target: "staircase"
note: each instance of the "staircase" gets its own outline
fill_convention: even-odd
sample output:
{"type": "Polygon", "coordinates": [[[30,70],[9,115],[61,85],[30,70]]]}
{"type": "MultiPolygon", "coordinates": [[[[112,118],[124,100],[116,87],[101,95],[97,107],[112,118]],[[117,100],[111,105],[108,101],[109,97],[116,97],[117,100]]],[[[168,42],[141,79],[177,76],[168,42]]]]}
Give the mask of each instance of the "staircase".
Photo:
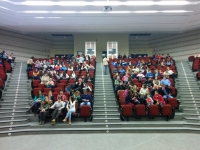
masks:
{"type": "Polygon", "coordinates": [[[199,83],[196,79],[196,73],[192,72],[190,64],[186,61],[176,62],[177,69],[179,73],[178,77],[176,81],[178,89],[179,100],[181,103],[180,107],[184,114],[183,115],[183,119],[187,121],[188,124],[195,125],[190,123],[199,123],[200,121],[200,94],[199,83]]]}
{"type": "Polygon", "coordinates": [[[29,87],[30,85],[28,79],[27,81],[26,67],[26,63],[16,63],[13,67],[13,71],[11,74],[7,74],[8,78],[3,93],[2,98],[0,102],[0,130],[3,131],[7,131],[8,135],[11,135],[10,131],[17,129],[24,129],[28,127],[29,117],[27,114],[28,108],[29,110],[29,100],[30,94],[29,87]]]}
{"type": "Polygon", "coordinates": [[[95,83],[94,97],[93,114],[93,122],[104,123],[116,122],[120,122],[118,107],[116,103],[116,99],[114,93],[112,82],[110,75],[109,70],[107,71],[107,75],[104,75],[104,68],[102,64],[103,63],[97,63],[95,68],[99,68],[96,70],[95,83]]]}

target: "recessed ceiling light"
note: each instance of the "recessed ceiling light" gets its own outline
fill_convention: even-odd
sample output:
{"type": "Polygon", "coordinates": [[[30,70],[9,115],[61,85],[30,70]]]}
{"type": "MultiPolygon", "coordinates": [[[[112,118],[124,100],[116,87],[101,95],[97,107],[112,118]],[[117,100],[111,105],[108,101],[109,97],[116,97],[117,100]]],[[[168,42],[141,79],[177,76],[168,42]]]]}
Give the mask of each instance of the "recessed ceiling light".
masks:
{"type": "Polygon", "coordinates": [[[33,18],[40,19],[47,19],[45,18],[50,19],[58,19],[63,17],[35,17],[33,18]]]}
{"type": "Polygon", "coordinates": [[[5,7],[0,6],[1,9],[9,10],[11,10],[5,7]]]}

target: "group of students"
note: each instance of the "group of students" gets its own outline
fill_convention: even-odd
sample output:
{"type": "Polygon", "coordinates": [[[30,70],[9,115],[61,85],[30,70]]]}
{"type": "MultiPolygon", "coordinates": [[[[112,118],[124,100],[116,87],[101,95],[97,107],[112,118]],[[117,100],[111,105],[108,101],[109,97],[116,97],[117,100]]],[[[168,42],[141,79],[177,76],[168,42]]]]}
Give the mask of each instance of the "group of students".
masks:
{"type": "Polygon", "coordinates": [[[14,62],[15,60],[14,54],[12,52],[10,55],[6,53],[6,52],[2,50],[0,53],[0,60],[3,60],[1,61],[6,60],[7,60],[8,63],[14,62]]]}
{"type": "MultiPolygon", "coordinates": [[[[44,124],[45,123],[46,115],[49,114],[52,116],[52,124],[55,124],[56,119],[60,116],[61,113],[65,114],[66,112],[66,118],[62,121],[66,122],[68,118],[69,125],[70,123],[71,125],[71,114],[76,111],[75,108],[77,102],[78,107],[80,107],[84,105],[88,105],[92,108],[92,98],[94,78],[92,75],[91,76],[88,69],[86,76],[84,75],[79,75],[86,69],[79,70],[79,74],[77,75],[76,75],[73,67],[70,63],[67,70],[66,71],[62,70],[56,70],[55,66],[53,67],[51,66],[55,64],[51,64],[47,65],[48,68],[49,66],[52,68],[49,69],[43,66],[42,67],[33,62],[33,56],[27,63],[28,67],[33,66],[33,63],[35,68],[34,69],[32,79],[35,80],[40,80],[41,84],[45,84],[45,87],[53,89],[60,81],[61,80],[69,80],[73,79],[74,82],[69,84],[65,87],[64,91],[61,90],[59,94],[58,94],[56,98],[53,95],[51,89],[49,92],[46,96],[43,94],[41,90],[39,90],[37,95],[34,98],[33,104],[32,104],[31,108],[34,113],[39,113],[40,123],[40,124],[44,124]],[[69,70],[70,72],[71,70],[71,75],[66,74],[69,70]]],[[[88,58],[81,64],[78,64],[82,66],[87,63],[86,62],[88,58]]],[[[92,69],[94,73],[94,66],[92,69]]],[[[91,59],[89,62],[90,63],[91,59]]]]}
{"type": "MultiPolygon", "coordinates": [[[[156,67],[154,71],[150,70],[150,65],[141,60],[142,61],[137,61],[135,66],[132,64],[125,68],[122,63],[125,62],[122,60],[120,64],[121,68],[121,69],[118,70],[116,66],[111,70],[114,75],[113,77],[114,83],[114,87],[116,95],[117,95],[119,90],[124,90],[123,97],[125,97],[125,103],[133,106],[139,104],[144,104],[148,106],[152,104],[157,104],[161,106],[167,103],[167,99],[169,98],[173,98],[171,94],[171,89],[169,88],[171,85],[169,78],[175,79],[175,73],[170,69],[170,65],[166,64],[162,66],[166,68],[166,71],[162,72],[162,71],[157,69],[156,67]],[[142,83],[142,87],[137,87],[137,83],[142,83]]],[[[153,56],[151,61],[150,59],[149,62],[153,61],[154,59],[158,60],[161,58],[158,58],[156,54],[154,58],[153,56]]],[[[168,58],[171,56],[167,55],[166,57],[168,58]]]]}

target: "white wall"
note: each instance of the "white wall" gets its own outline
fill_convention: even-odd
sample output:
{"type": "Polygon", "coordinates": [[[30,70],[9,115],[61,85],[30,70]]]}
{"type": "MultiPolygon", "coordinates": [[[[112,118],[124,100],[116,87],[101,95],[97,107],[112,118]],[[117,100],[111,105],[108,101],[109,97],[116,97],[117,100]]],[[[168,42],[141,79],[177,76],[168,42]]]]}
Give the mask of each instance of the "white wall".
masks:
{"type": "Polygon", "coordinates": [[[179,60],[185,60],[189,57],[187,56],[193,55],[198,52],[200,52],[200,30],[193,30],[195,31],[190,31],[178,34],[168,35],[162,35],[154,36],[150,41],[150,46],[156,50],[152,52],[154,53],[166,54],[169,53],[174,59],[179,60]]]}
{"type": "Polygon", "coordinates": [[[150,36],[129,36],[129,50],[131,54],[135,54],[133,53],[140,54],[148,54],[148,56],[152,56],[152,51],[154,50],[150,47],[149,40],[150,36]]]}
{"type": "Polygon", "coordinates": [[[123,53],[129,54],[129,34],[75,34],[74,37],[74,53],[76,56],[78,50],[79,51],[84,51],[85,53],[85,42],[88,41],[96,41],[96,48],[97,52],[96,53],[98,62],[102,61],[102,51],[106,51],[107,49],[107,42],[110,41],[117,41],[118,43],[118,53],[124,54],[123,53]]]}
{"type": "Polygon", "coordinates": [[[52,37],[53,42],[53,46],[50,51],[50,56],[53,57],[56,55],[54,54],[74,54],[74,37],[72,36],[61,37],[57,36],[56,37],[52,37]]]}
{"type": "Polygon", "coordinates": [[[7,30],[0,29],[0,50],[4,50],[9,54],[13,52],[16,57],[16,61],[25,61],[32,56],[39,58],[47,58],[49,54],[50,47],[52,47],[52,41],[49,40],[44,37],[40,36],[34,36],[26,35],[10,31],[5,31],[7,30]]]}

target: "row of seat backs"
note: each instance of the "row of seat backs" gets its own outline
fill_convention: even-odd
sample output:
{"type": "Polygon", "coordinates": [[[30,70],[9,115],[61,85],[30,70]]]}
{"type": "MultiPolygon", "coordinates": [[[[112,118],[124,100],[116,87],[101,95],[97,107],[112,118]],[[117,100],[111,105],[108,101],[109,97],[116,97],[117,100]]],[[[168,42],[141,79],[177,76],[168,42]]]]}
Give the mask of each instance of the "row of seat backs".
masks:
{"type": "MultiPolygon", "coordinates": [[[[76,81],[77,80],[73,79],[68,81],[66,80],[60,80],[59,83],[55,84],[55,87],[59,87],[62,88],[63,91],[67,85],[68,86],[76,82],[76,81]]],[[[31,85],[32,85],[32,89],[37,87],[43,89],[46,87],[43,83],[42,85],[40,80],[32,80],[31,85]]],[[[93,84],[89,82],[87,84],[89,85],[92,90],[93,88],[93,84]]]]}
{"type": "Polygon", "coordinates": [[[173,115],[174,111],[172,106],[169,104],[165,104],[163,105],[161,110],[161,114],[160,115],[159,106],[157,105],[150,105],[147,112],[145,105],[141,104],[137,105],[136,105],[134,109],[131,105],[123,105],[121,111],[121,115],[125,117],[132,117],[130,116],[143,117],[150,116],[154,117],[161,116],[169,117],[169,116],[173,115]]]}
{"type": "MultiPolygon", "coordinates": [[[[84,76],[82,75],[86,76],[87,74],[87,72],[85,70],[80,71],[82,72],[78,71],[73,72],[75,73],[77,77],[84,76]]],[[[28,78],[31,78],[33,75],[33,71],[29,71],[27,74],[28,78]]],[[[95,71],[93,70],[89,70],[88,72],[91,76],[94,76],[95,75],[95,71]]],[[[67,71],[67,73],[70,77],[73,71],[67,71]]]]}

